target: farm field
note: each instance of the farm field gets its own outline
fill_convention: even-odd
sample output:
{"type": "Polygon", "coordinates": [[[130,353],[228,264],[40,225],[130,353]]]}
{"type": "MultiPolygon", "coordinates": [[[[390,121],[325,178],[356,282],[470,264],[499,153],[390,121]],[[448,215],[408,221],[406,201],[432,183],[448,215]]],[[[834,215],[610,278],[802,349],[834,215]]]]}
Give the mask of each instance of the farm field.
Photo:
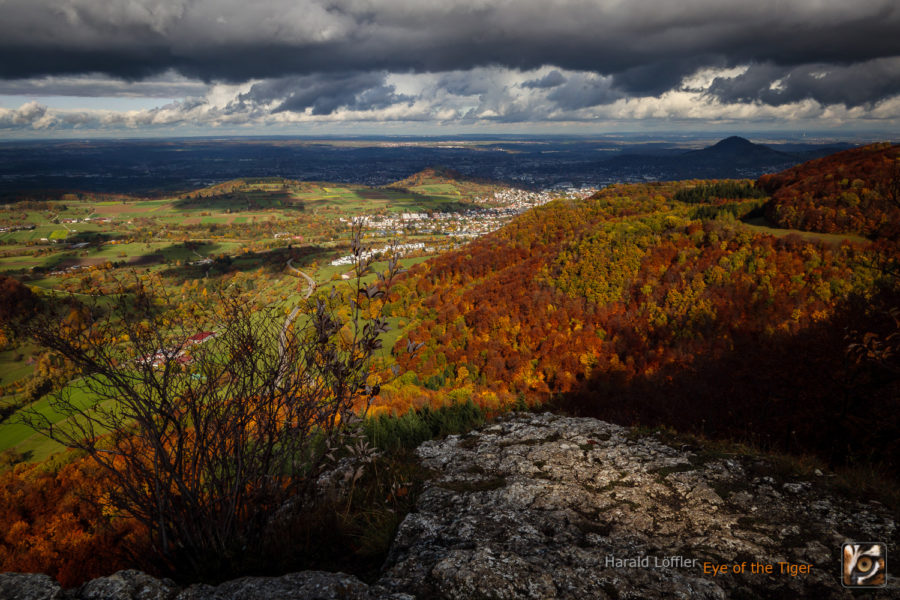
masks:
{"type": "MultiPolygon", "coordinates": [[[[11,420],[0,424],[0,452],[9,451],[33,461],[42,461],[65,448],[56,442],[36,433],[25,425],[11,420]]],[[[280,273],[266,275],[264,285],[250,287],[255,291],[251,297],[268,305],[284,306],[282,313],[288,314],[293,307],[303,304],[307,289],[306,280],[283,268],[280,273]]],[[[24,379],[34,371],[33,367],[17,356],[34,352],[36,348],[26,347],[0,352],[0,370],[4,374],[0,384],[10,383],[13,388],[16,382],[24,379]]],[[[383,337],[384,347],[377,354],[386,366],[394,362],[389,350],[401,338],[410,322],[408,318],[392,317],[387,320],[391,328],[383,337]]],[[[353,281],[332,281],[331,276],[342,271],[335,267],[327,267],[313,272],[317,285],[326,288],[335,285],[342,287],[353,285],[353,281]]],[[[62,417],[52,409],[49,397],[45,397],[25,405],[45,416],[51,423],[58,424],[62,417]]],[[[400,259],[401,266],[406,269],[425,260],[428,256],[400,259]]],[[[0,398],[0,409],[5,404],[11,404],[22,398],[12,394],[0,398]]],[[[74,393],[80,402],[88,403],[90,399],[80,389],[74,393]]],[[[387,267],[386,262],[376,262],[372,266],[377,273],[387,267]]],[[[371,284],[375,279],[374,273],[363,278],[363,284],[371,284]]],[[[39,281],[38,283],[51,284],[53,281],[39,281]]]]}
{"type": "MultiPolygon", "coordinates": [[[[355,283],[340,278],[353,268],[329,263],[349,252],[350,219],[367,215],[391,215],[438,210],[454,211],[474,208],[475,193],[489,193],[490,187],[429,179],[407,189],[273,180],[236,180],[168,198],[138,198],[68,193],[55,201],[23,199],[6,207],[0,218],[0,274],[15,277],[48,302],[82,300],[101,295],[100,305],[114,311],[130,300],[116,292],[137,280],[151,278],[168,294],[190,297],[236,286],[264,305],[283,306],[285,314],[303,302],[309,288],[305,279],[287,267],[287,261],[313,278],[321,289],[334,284],[345,287],[355,283]]],[[[65,377],[52,362],[38,360],[41,354],[34,346],[13,346],[0,353],[0,453],[9,452],[27,461],[41,461],[63,448],[18,422],[10,413],[27,406],[55,421],[58,416],[50,408],[49,397],[33,390],[65,377]]],[[[409,230],[385,234],[365,233],[365,243],[377,248],[400,236],[402,242],[419,241],[431,246],[448,242],[439,235],[409,230]]],[[[410,320],[392,316],[381,360],[391,362],[390,348],[399,340],[410,320]]],[[[425,260],[431,255],[423,252],[400,260],[405,269],[425,260]]],[[[387,267],[382,260],[372,266],[378,271],[387,267]]],[[[374,274],[365,278],[365,285],[374,281],[374,274]]]]}
{"type": "Polygon", "coordinates": [[[175,261],[190,261],[194,255],[182,245],[197,242],[218,244],[217,253],[233,254],[248,246],[254,251],[300,242],[320,245],[346,238],[347,227],[338,221],[368,214],[389,214],[434,211],[459,211],[473,206],[474,195],[490,192],[489,187],[461,182],[447,182],[436,176],[435,181],[406,188],[391,187],[375,188],[363,186],[281,180],[235,180],[168,198],[147,199],[84,194],[64,194],[59,201],[22,201],[8,205],[7,210],[0,214],[0,249],[30,250],[31,256],[0,256],[0,271],[29,276],[55,269],[98,265],[106,260],[141,265],[175,261]]]}

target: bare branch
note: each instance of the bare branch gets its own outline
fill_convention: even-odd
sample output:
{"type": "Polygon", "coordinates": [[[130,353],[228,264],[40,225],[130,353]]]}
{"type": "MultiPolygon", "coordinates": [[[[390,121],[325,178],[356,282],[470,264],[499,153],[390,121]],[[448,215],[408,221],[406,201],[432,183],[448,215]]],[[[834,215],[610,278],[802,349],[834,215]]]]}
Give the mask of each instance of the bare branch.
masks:
{"type": "Polygon", "coordinates": [[[389,261],[388,273],[372,285],[361,281],[371,270],[356,229],[353,245],[357,276],[347,296],[335,289],[308,299],[287,321],[280,307],[256,305],[238,292],[214,294],[209,301],[187,304],[167,294],[161,284],[138,278],[121,288],[123,302],[114,310],[100,298],[31,319],[25,331],[34,341],[71,361],[81,376],[52,398],[52,409],[63,418],[58,421],[37,410],[26,411],[23,422],[66,446],[84,451],[111,476],[110,503],[147,527],[161,558],[171,569],[195,575],[259,546],[268,518],[289,500],[308,498],[322,466],[326,449],[335,446],[344,426],[368,409],[381,387],[369,384],[374,356],[389,325],[383,317],[388,288],[399,270],[396,260],[389,261]]]}

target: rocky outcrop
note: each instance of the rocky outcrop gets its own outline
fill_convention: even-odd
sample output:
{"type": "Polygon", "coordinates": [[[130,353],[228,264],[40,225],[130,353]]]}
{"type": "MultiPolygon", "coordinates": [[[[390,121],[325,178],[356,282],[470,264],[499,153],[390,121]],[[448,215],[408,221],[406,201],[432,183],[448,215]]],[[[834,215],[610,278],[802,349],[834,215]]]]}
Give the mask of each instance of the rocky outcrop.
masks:
{"type": "Polygon", "coordinates": [[[309,571],[277,577],[249,577],[227,582],[215,587],[206,585],[192,586],[177,596],[175,600],[267,600],[271,599],[296,600],[369,600],[373,597],[369,594],[368,586],[355,577],[341,573],[331,573],[315,571],[309,571]]]}
{"type": "Polygon", "coordinates": [[[124,570],[109,576],[96,579],[85,584],[79,589],[70,594],[80,600],[110,600],[114,599],[145,600],[169,600],[175,597],[180,590],[171,580],[165,579],[160,580],[139,571],[131,570],[124,570]]]}
{"type": "MultiPolygon", "coordinates": [[[[254,600],[258,598],[498,598],[678,598],[787,597],[852,598],[840,584],[840,547],[845,541],[883,541],[896,548],[896,525],[889,510],[876,503],[863,504],[828,493],[824,476],[801,479],[782,473],[764,458],[718,455],[695,448],[669,446],[657,438],[596,420],[519,413],[505,417],[477,432],[424,443],[417,451],[423,463],[437,473],[400,527],[380,580],[369,586],[345,574],[307,572],[276,578],[244,578],[214,587],[197,585],[183,590],[136,572],[122,572],[64,593],[46,575],[0,575],[0,597],[15,600],[71,599],[148,600],[254,600]]],[[[889,588],[874,593],[876,598],[900,597],[900,587],[889,577],[889,588]]]]}
{"type": "MultiPolygon", "coordinates": [[[[58,584],[46,575],[9,573],[0,574],[0,599],[7,600],[369,600],[375,598],[369,591],[369,587],[354,576],[341,573],[310,571],[277,577],[246,577],[214,586],[197,584],[182,590],[169,580],[159,580],[138,571],[128,570],[118,572],[113,575],[93,580],[76,589],[63,591],[58,584]]],[[[403,595],[388,595],[395,600],[405,600],[403,595]]]]}
{"type": "MultiPolygon", "coordinates": [[[[441,474],[420,497],[416,511],[402,522],[381,585],[386,590],[400,590],[424,598],[605,598],[852,597],[840,584],[840,547],[846,541],[894,541],[897,526],[887,510],[878,504],[858,504],[824,493],[823,482],[783,479],[765,459],[715,455],[695,449],[673,448],[653,436],[639,437],[631,430],[595,420],[542,415],[513,415],[472,434],[425,443],[417,450],[425,465],[441,474]],[[729,573],[713,574],[713,567],[729,566],[729,573]],[[764,571],[770,565],[772,573],[752,573],[755,564],[764,571]],[[746,572],[733,574],[735,563],[746,572]]],[[[880,594],[894,598],[899,586],[880,594]]]]}
{"type": "Polygon", "coordinates": [[[49,576],[42,574],[2,573],[0,577],[0,598],[12,600],[62,600],[63,596],[60,586],[49,576]]]}

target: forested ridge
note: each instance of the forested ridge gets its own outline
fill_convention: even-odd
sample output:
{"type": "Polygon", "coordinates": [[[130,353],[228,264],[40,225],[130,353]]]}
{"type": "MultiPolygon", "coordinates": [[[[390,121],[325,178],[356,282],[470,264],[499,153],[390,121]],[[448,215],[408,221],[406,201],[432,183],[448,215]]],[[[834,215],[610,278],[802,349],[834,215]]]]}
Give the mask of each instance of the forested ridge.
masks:
{"type": "Polygon", "coordinates": [[[759,186],[772,195],[772,201],[767,207],[767,218],[782,227],[829,233],[838,232],[851,232],[873,237],[896,237],[900,227],[900,148],[884,142],[845,151],[805,163],[776,174],[760,177],[759,186]]]}
{"type": "Polygon", "coordinates": [[[850,356],[847,349],[857,334],[890,335],[894,324],[887,310],[896,304],[896,278],[889,275],[897,241],[886,237],[876,244],[848,241],[820,242],[793,235],[775,237],[746,227],[739,218],[760,210],[766,201],[750,182],[682,182],[612,186],[583,201],[558,201],[532,211],[500,231],[414,268],[395,293],[395,311],[414,316],[410,337],[426,345],[416,358],[403,364],[418,375],[387,391],[400,399],[414,397],[417,387],[498,403],[549,403],[565,410],[631,424],[664,425],[796,452],[814,452],[836,463],[874,457],[896,467],[898,387],[893,364],[850,356]],[[854,410],[862,400],[878,407],[870,411],[854,410]]]}

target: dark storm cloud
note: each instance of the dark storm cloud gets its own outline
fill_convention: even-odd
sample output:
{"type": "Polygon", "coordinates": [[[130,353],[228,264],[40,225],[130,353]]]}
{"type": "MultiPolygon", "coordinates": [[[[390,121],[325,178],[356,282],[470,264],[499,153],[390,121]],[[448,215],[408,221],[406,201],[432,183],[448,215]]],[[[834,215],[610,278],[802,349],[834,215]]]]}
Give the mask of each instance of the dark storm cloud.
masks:
{"type": "Polygon", "coordinates": [[[11,95],[36,96],[49,95],[87,97],[114,96],[132,96],[166,98],[174,98],[204,94],[208,86],[194,80],[189,80],[169,73],[168,76],[150,78],[146,80],[130,82],[103,76],[89,75],[61,76],[49,76],[25,79],[0,80],[0,94],[11,95]]]}
{"type": "Polygon", "coordinates": [[[529,80],[523,83],[522,82],[522,87],[536,89],[544,89],[556,87],[565,83],[566,79],[558,70],[553,70],[542,77],[538,79],[529,80]]]}
{"type": "MultiPolygon", "coordinates": [[[[202,80],[235,82],[328,73],[465,71],[482,65],[532,70],[543,65],[613,76],[613,86],[625,94],[658,95],[678,85],[683,78],[702,66],[771,65],[788,70],[808,64],[844,66],[900,55],[900,4],[895,0],[757,0],[682,0],[675,2],[652,0],[498,0],[157,0],[0,0],[0,77],[8,79],[98,72],[132,81],[169,70],[202,80]]],[[[291,102],[325,111],[352,104],[336,90],[331,99],[318,105],[299,91],[291,102]]],[[[861,102],[859,90],[841,89],[832,93],[838,101],[861,102]]],[[[392,92],[374,87],[366,88],[374,105],[392,92]]],[[[745,97],[727,90],[724,79],[717,94],[745,97]]],[[[885,92],[878,86],[862,86],[876,96],[885,92]]],[[[814,91],[815,82],[807,81],[800,87],[814,91]]],[[[733,82],[743,88],[751,82],[733,82]]]]}
{"type": "Polygon", "coordinates": [[[685,76],[704,66],[724,66],[724,60],[713,57],[693,57],[688,59],[674,60],[663,58],[657,61],[626,69],[613,75],[613,85],[618,89],[629,94],[657,96],[678,86],[685,76]]]}
{"type": "Polygon", "coordinates": [[[254,84],[248,92],[239,96],[238,101],[242,106],[251,105],[264,105],[276,102],[272,112],[303,112],[310,107],[313,115],[328,115],[341,108],[353,110],[375,110],[387,107],[400,102],[409,102],[410,98],[396,93],[394,86],[385,84],[385,73],[367,73],[309,75],[305,76],[285,77],[254,84]]]}
{"type": "Polygon", "coordinates": [[[493,74],[488,70],[480,70],[473,72],[465,72],[461,71],[446,73],[439,78],[436,83],[436,87],[449,94],[460,96],[472,96],[488,94],[497,87],[493,74]]]}
{"type": "Polygon", "coordinates": [[[900,93],[900,58],[874,60],[847,66],[822,64],[804,65],[792,68],[778,67],[772,64],[752,65],[745,73],[733,78],[716,78],[708,91],[724,102],[748,102],[757,101],[772,105],[780,105],[810,99],[826,104],[843,103],[850,107],[865,105],[900,93]]]}
{"type": "Polygon", "coordinates": [[[620,91],[614,89],[610,78],[601,78],[587,74],[579,73],[573,75],[563,84],[555,88],[547,95],[547,99],[554,103],[559,108],[565,110],[574,110],[611,103],[625,95],[620,91]]]}

